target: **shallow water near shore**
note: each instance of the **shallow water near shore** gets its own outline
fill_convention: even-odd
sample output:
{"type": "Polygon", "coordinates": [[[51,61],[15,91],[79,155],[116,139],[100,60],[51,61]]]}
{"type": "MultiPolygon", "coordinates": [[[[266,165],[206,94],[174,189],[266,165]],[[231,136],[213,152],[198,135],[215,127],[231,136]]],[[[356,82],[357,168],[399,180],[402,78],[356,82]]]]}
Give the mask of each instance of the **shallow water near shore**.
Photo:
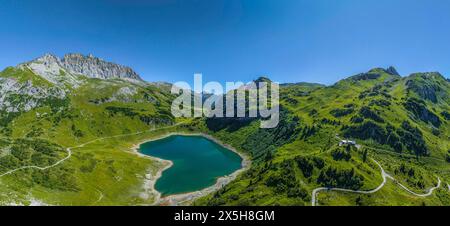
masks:
{"type": "Polygon", "coordinates": [[[217,178],[224,176],[229,175],[238,170],[242,167],[242,158],[236,153],[202,136],[190,136],[174,135],[162,139],[148,142],[141,144],[138,151],[146,155],[172,161],[173,166],[163,172],[161,177],[157,181],[154,188],[164,196],[198,191],[213,185],[216,183],[217,178]]]}

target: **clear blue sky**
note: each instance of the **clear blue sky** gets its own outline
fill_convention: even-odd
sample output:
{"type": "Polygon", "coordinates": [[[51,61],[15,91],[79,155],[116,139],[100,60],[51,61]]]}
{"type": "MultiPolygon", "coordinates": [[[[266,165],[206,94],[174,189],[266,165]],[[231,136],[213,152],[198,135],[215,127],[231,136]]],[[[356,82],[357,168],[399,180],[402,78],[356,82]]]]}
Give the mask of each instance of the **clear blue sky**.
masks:
{"type": "Polygon", "coordinates": [[[395,66],[402,75],[424,71],[439,71],[449,78],[450,71],[450,0],[241,0],[39,0],[0,0],[0,68],[30,60],[48,52],[61,56],[68,52],[91,53],[104,59],[131,66],[147,81],[192,81],[194,72],[202,72],[205,80],[230,81],[249,81],[261,75],[265,75],[279,82],[297,82],[304,81],[331,84],[342,78],[376,67],[395,66]]]}

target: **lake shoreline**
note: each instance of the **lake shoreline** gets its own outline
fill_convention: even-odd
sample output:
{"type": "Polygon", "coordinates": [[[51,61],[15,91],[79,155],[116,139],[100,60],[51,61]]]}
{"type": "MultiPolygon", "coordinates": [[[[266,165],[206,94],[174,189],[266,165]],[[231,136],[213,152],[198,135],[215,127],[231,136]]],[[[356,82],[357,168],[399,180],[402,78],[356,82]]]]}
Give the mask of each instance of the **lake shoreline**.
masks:
{"type": "Polygon", "coordinates": [[[172,132],[167,134],[148,139],[132,146],[132,151],[142,157],[148,157],[165,165],[163,168],[159,169],[157,173],[154,177],[150,175],[147,175],[143,186],[155,193],[155,200],[153,205],[165,205],[170,206],[187,205],[193,202],[194,200],[212,193],[218,190],[232,181],[239,175],[250,168],[251,162],[250,158],[246,155],[238,151],[233,147],[227,144],[226,144],[210,135],[203,133],[172,132]],[[161,177],[163,172],[173,166],[173,162],[169,160],[166,160],[152,156],[143,154],[139,150],[140,146],[145,143],[163,139],[172,136],[193,136],[202,137],[211,141],[239,155],[242,160],[241,164],[241,168],[230,174],[217,178],[216,183],[213,185],[198,191],[176,194],[164,197],[155,188],[156,181],[161,177]]]}

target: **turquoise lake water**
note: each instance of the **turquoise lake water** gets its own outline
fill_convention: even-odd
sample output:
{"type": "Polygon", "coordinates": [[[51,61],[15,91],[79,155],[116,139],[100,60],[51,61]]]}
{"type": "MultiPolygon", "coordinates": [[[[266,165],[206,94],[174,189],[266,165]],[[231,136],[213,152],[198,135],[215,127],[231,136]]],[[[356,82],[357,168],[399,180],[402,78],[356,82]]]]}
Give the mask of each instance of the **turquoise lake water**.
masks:
{"type": "Polygon", "coordinates": [[[140,146],[140,152],[146,155],[173,161],[173,166],[163,172],[161,178],[157,180],[155,187],[163,196],[198,191],[215,184],[218,177],[220,177],[231,174],[241,168],[242,159],[239,155],[224,147],[210,140],[200,136],[185,136],[176,135],[158,140],[145,143],[140,146]]]}

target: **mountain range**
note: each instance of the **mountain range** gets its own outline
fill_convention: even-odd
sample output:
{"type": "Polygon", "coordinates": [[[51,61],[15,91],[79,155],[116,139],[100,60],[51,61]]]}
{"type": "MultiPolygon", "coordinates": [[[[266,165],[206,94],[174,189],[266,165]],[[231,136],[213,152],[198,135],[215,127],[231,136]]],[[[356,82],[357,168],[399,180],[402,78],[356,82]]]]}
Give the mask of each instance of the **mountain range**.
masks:
{"type": "Polygon", "coordinates": [[[197,118],[193,119],[175,118],[171,115],[170,106],[176,95],[170,93],[171,84],[146,82],[131,68],[102,60],[91,55],[67,54],[62,59],[49,53],[32,61],[4,69],[0,75],[0,204],[99,205],[130,205],[153,204],[158,195],[149,185],[164,166],[161,162],[139,156],[131,149],[137,143],[172,132],[204,133],[232,146],[252,160],[251,167],[226,186],[191,203],[195,205],[310,205],[315,198],[320,205],[450,205],[450,121],[450,81],[437,72],[417,73],[402,77],[395,68],[378,68],[343,79],[330,86],[308,83],[280,84],[280,124],[274,129],[260,129],[258,118],[197,118]],[[334,187],[356,191],[371,190],[384,181],[378,164],[395,179],[386,183],[384,187],[375,193],[367,194],[334,191],[322,192],[313,197],[314,189],[321,187],[334,187]],[[399,184],[416,193],[425,193],[432,187],[439,185],[434,193],[423,198],[400,188],[399,184]],[[358,145],[342,145],[343,140],[354,140],[358,145]],[[45,170],[38,169],[53,166],[45,170]]]}

